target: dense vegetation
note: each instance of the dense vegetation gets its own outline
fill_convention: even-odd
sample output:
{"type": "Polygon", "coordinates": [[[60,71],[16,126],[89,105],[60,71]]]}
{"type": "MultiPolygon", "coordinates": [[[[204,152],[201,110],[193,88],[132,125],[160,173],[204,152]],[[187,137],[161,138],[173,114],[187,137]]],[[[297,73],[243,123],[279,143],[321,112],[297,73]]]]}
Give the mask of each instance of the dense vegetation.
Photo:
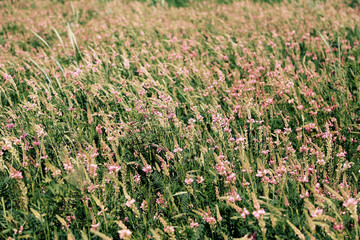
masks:
{"type": "Polygon", "coordinates": [[[324,0],[278,1],[121,1],[90,0],[70,1],[4,0],[0,5],[0,239],[267,239],[359,239],[360,105],[360,15],[357,1],[324,0]]]}

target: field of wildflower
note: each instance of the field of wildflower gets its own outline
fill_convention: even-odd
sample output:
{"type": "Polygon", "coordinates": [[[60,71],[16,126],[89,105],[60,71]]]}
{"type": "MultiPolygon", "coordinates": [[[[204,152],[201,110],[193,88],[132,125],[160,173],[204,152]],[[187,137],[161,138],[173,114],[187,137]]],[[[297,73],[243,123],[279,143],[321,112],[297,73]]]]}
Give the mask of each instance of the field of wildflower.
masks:
{"type": "Polygon", "coordinates": [[[0,4],[0,239],[156,239],[333,239],[359,239],[360,167],[360,23],[359,1],[354,0],[303,0],[295,1],[247,0],[169,1],[159,0],[140,1],[120,0],[2,0],[0,4]]]}

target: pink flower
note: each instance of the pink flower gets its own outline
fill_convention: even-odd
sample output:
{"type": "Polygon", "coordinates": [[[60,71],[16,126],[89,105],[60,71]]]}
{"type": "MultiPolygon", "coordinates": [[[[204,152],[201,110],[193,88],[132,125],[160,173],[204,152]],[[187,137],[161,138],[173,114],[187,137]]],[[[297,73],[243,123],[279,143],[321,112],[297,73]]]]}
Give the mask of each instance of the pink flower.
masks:
{"type": "Polygon", "coordinates": [[[197,176],[197,183],[200,184],[203,182],[204,182],[204,178],[201,176],[197,176]]]}
{"type": "Polygon", "coordinates": [[[317,208],[314,212],[311,213],[311,217],[316,217],[322,215],[323,211],[323,209],[321,209],[317,208]]]}
{"type": "Polygon", "coordinates": [[[190,222],[190,227],[192,228],[197,227],[200,225],[196,222],[192,222],[191,224],[190,222]]]}
{"type": "Polygon", "coordinates": [[[266,214],[265,213],[264,209],[260,209],[258,210],[253,212],[253,214],[258,220],[262,215],[266,214]]]}
{"type": "Polygon", "coordinates": [[[340,158],[342,158],[346,156],[347,152],[341,152],[336,155],[336,156],[340,158]]]}
{"type": "Polygon", "coordinates": [[[96,125],[96,131],[98,134],[102,134],[102,126],[98,125],[97,127],[96,125]]]}
{"type": "Polygon", "coordinates": [[[119,166],[114,165],[110,165],[108,168],[109,173],[110,175],[114,173],[115,171],[116,173],[120,171],[121,167],[119,166]]]}
{"type": "Polygon", "coordinates": [[[191,218],[188,218],[189,223],[190,221],[190,227],[192,228],[200,226],[199,225],[196,221],[191,218]]]}
{"type": "Polygon", "coordinates": [[[14,78],[12,76],[8,74],[4,74],[3,76],[6,81],[5,81],[6,83],[9,79],[10,80],[14,78]]]}
{"type": "Polygon", "coordinates": [[[250,214],[248,210],[245,208],[244,208],[242,213],[241,214],[242,217],[245,218],[246,218],[246,216],[250,214]]]}
{"type": "Polygon", "coordinates": [[[128,200],[125,205],[130,208],[135,202],[135,199],[130,199],[132,200],[128,200]]]}
{"type": "Polygon", "coordinates": [[[64,163],[63,166],[64,164],[64,169],[68,172],[73,172],[76,171],[72,168],[75,167],[70,163],[64,163]]]}
{"type": "Polygon", "coordinates": [[[120,238],[121,239],[125,239],[130,237],[132,233],[129,229],[122,229],[124,230],[120,230],[118,231],[120,238]]]}
{"type": "Polygon", "coordinates": [[[20,179],[22,179],[23,178],[22,173],[22,172],[14,170],[16,171],[12,172],[11,173],[11,178],[20,179]]]}
{"type": "Polygon", "coordinates": [[[259,170],[258,170],[256,175],[254,176],[258,177],[262,177],[263,176],[263,172],[259,170]]]}
{"type": "Polygon", "coordinates": [[[334,224],[333,226],[334,230],[339,231],[343,230],[344,228],[343,224],[341,223],[339,224],[334,224]]]}
{"type": "Polygon", "coordinates": [[[357,207],[355,206],[358,204],[358,200],[357,200],[353,198],[350,198],[346,200],[343,204],[343,206],[347,207],[348,208],[352,207],[353,206],[357,207]]]}
{"type": "Polygon", "coordinates": [[[147,208],[147,201],[143,200],[143,201],[140,206],[141,209],[145,211],[147,208]]]}
{"type": "Polygon", "coordinates": [[[164,198],[162,194],[159,192],[157,193],[158,197],[156,201],[156,203],[160,205],[161,207],[166,208],[167,206],[167,202],[164,198]]]}
{"type": "Polygon", "coordinates": [[[130,67],[130,63],[128,59],[126,58],[124,58],[124,67],[125,69],[129,69],[130,67]]]}
{"type": "Polygon", "coordinates": [[[228,175],[226,179],[227,179],[226,183],[231,183],[236,181],[236,176],[233,172],[232,174],[228,175]]]}
{"type": "Polygon", "coordinates": [[[75,78],[79,76],[82,71],[82,70],[78,68],[75,72],[72,73],[72,77],[75,78]]]}
{"type": "Polygon", "coordinates": [[[240,196],[236,191],[235,189],[232,189],[231,193],[228,200],[233,203],[237,201],[241,201],[242,200],[240,196]]]}
{"type": "Polygon", "coordinates": [[[97,165],[95,164],[91,164],[89,165],[88,165],[87,169],[88,171],[91,176],[97,176],[97,171],[96,173],[97,169],[97,165]]]}
{"type": "Polygon", "coordinates": [[[226,171],[225,166],[223,162],[219,163],[221,164],[216,164],[216,168],[220,176],[221,175],[225,175],[226,173],[226,171]]]}
{"type": "Polygon", "coordinates": [[[215,224],[216,223],[216,219],[214,217],[210,217],[207,215],[203,217],[203,220],[210,224],[215,224]]]}
{"type": "Polygon", "coordinates": [[[141,179],[141,176],[140,175],[136,173],[136,175],[134,177],[134,182],[136,183],[140,183],[141,179]]]}
{"type": "Polygon", "coordinates": [[[189,185],[190,184],[194,181],[193,179],[188,177],[188,178],[185,179],[185,183],[189,185]]]}
{"type": "Polygon", "coordinates": [[[153,171],[151,166],[150,165],[146,165],[141,169],[146,173],[151,173],[153,171]]]}
{"type": "Polygon", "coordinates": [[[168,233],[170,233],[171,231],[171,233],[175,232],[175,231],[174,227],[170,226],[168,226],[164,228],[164,231],[168,233]]]}
{"type": "Polygon", "coordinates": [[[100,223],[91,225],[91,230],[97,230],[99,228],[99,224],[100,223]]]}
{"type": "Polygon", "coordinates": [[[173,150],[175,153],[180,152],[184,151],[182,150],[184,149],[177,147],[179,148],[176,148],[173,150]]]}

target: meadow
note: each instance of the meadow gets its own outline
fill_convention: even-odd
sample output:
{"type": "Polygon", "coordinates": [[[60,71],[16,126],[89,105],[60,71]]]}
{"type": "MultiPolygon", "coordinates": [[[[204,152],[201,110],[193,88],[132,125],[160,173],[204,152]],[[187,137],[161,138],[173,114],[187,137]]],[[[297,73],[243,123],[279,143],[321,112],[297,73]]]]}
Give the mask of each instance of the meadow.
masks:
{"type": "Polygon", "coordinates": [[[211,0],[205,1],[151,0],[147,1],[113,0],[2,0],[0,4],[0,239],[106,239],[302,239],[359,239],[360,169],[360,16],[358,0],[319,0],[280,1],[262,0],[211,0]]]}

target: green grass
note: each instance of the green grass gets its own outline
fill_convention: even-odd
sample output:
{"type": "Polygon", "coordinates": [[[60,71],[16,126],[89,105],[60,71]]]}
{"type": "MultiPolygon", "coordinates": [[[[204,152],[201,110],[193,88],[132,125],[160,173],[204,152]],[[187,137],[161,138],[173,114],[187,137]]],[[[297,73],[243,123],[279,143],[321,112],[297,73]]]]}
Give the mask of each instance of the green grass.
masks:
{"type": "Polygon", "coordinates": [[[211,1],[205,2],[183,1],[145,1],[95,1],[0,1],[0,80],[0,239],[276,239],[359,239],[359,225],[360,117],[359,12],[351,3],[335,1],[283,1],[270,5],[262,1],[211,1]]]}

